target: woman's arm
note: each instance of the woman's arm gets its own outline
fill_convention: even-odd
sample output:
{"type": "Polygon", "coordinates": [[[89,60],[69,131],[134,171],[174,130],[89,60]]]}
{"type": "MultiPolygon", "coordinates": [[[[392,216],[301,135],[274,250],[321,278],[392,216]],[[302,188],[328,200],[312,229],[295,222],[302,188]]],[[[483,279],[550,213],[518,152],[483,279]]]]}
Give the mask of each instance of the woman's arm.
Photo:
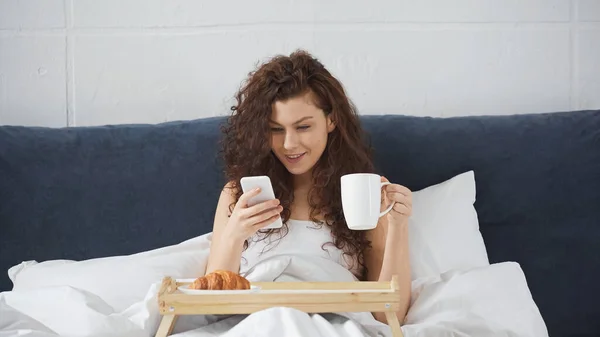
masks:
{"type": "MultiPolygon", "coordinates": [[[[401,325],[408,311],[411,300],[411,275],[408,242],[408,219],[411,213],[412,205],[412,199],[410,191],[401,185],[388,185],[386,189],[386,200],[393,200],[397,202],[392,211],[380,219],[377,227],[367,233],[367,237],[371,242],[372,247],[365,252],[365,262],[368,269],[367,280],[372,281],[390,281],[393,275],[397,275],[401,299],[400,310],[396,313],[401,325]]],[[[388,323],[384,313],[372,313],[378,321],[388,323]]]]}
{"type": "MultiPolygon", "coordinates": [[[[365,260],[368,270],[367,279],[370,281],[391,281],[392,275],[397,275],[401,299],[401,306],[397,316],[400,322],[403,323],[411,301],[411,275],[409,259],[408,242],[408,225],[390,223],[384,216],[379,223],[377,228],[371,231],[368,236],[372,243],[372,247],[365,255],[365,260]]],[[[387,323],[384,312],[377,312],[372,314],[380,322],[387,323]]]]}
{"type": "Polygon", "coordinates": [[[235,201],[235,190],[231,189],[232,184],[228,183],[222,191],[217,205],[214,222],[208,261],[205,273],[207,274],[215,270],[228,270],[234,272],[239,272],[240,264],[244,241],[240,241],[234,237],[227,237],[227,233],[224,230],[229,219],[230,214],[229,207],[231,203],[235,201]]]}

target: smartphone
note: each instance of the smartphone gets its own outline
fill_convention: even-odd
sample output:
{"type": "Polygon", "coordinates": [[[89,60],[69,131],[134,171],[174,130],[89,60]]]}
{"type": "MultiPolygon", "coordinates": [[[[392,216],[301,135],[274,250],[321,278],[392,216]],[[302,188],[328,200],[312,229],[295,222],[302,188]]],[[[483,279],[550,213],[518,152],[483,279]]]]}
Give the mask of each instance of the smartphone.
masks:
{"type": "MultiPolygon", "coordinates": [[[[248,206],[252,206],[259,203],[266,201],[275,199],[274,191],[271,182],[270,178],[267,176],[249,176],[245,177],[242,177],[240,181],[241,186],[244,193],[252,190],[256,188],[260,188],[261,190],[258,195],[249,199],[248,206]]],[[[262,228],[267,229],[276,228],[280,228],[283,226],[282,221],[280,217],[272,223],[262,228]]]]}

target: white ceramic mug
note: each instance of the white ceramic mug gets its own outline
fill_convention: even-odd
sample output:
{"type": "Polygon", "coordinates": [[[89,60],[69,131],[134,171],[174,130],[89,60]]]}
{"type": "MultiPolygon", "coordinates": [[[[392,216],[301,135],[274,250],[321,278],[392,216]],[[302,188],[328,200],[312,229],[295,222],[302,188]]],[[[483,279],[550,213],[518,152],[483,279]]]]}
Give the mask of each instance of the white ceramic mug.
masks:
{"type": "Polygon", "coordinates": [[[381,176],[369,173],[356,173],[341,176],[341,196],[344,215],[348,227],[352,230],[368,230],[376,228],[379,218],[388,213],[394,205],[394,201],[385,211],[380,212],[381,198],[381,188],[386,185],[390,185],[390,182],[381,182],[381,176]]]}

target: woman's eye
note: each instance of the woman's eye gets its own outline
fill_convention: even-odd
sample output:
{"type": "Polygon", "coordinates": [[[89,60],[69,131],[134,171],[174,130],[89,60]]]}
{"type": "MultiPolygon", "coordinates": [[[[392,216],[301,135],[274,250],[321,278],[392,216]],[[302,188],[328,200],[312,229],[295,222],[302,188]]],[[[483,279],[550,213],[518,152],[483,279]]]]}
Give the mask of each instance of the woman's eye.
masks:
{"type": "Polygon", "coordinates": [[[283,129],[278,127],[271,127],[271,131],[274,132],[279,132],[283,131],[283,129]]]}
{"type": "Polygon", "coordinates": [[[309,128],[311,126],[304,125],[306,126],[299,126],[298,129],[303,130],[305,130],[309,128]]]}

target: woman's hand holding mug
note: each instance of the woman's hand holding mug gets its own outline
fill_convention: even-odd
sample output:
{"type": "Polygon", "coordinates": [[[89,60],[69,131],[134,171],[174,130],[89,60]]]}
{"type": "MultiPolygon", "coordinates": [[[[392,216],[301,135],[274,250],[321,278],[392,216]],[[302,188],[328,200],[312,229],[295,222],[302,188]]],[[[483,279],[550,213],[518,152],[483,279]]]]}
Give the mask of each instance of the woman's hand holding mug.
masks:
{"type": "Polygon", "coordinates": [[[391,218],[394,223],[399,224],[407,223],[409,217],[412,213],[412,194],[408,188],[397,184],[390,183],[387,179],[376,174],[366,173],[355,173],[342,176],[341,181],[342,206],[347,225],[351,230],[368,230],[376,228],[379,218],[387,214],[391,218]],[[383,200],[384,205],[390,204],[383,212],[379,211],[383,200]]]}
{"type": "Polygon", "coordinates": [[[408,224],[408,220],[412,213],[412,191],[406,187],[398,184],[391,184],[388,179],[382,176],[381,179],[382,184],[386,184],[382,191],[382,206],[392,203],[391,210],[388,214],[388,219],[391,218],[394,224],[408,224]]]}

